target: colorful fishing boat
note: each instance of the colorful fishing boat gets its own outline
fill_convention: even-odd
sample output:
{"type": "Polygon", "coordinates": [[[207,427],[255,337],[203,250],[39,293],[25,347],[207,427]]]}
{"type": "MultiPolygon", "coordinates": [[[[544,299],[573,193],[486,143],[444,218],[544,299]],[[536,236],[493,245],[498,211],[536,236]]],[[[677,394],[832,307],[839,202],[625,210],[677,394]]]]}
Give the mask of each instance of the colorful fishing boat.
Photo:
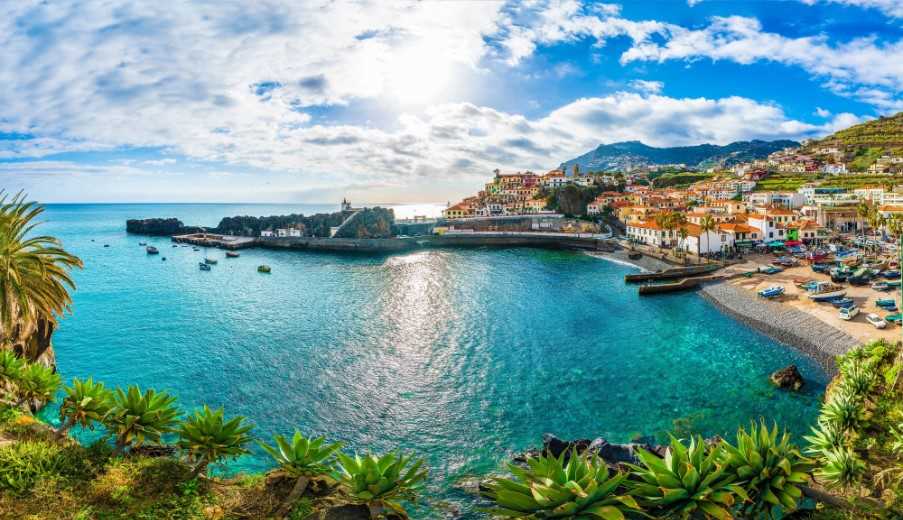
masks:
{"type": "Polygon", "coordinates": [[[875,303],[876,306],[884,308],[892,307],[896,307],[896,303],[895,299],[891,298],[886,298],[882,299],[877,299],[875,303]]]}
{"type": "Polygon", "coordinates": [[[827,301],[832,304],[831,305],[838,308],[845,308],[850,307],[854,305],[854,301],[852,298],[844,297],[839,298],[834,298],[827,301]]]}
{"type": "Polygon", "coordinates": [[[839,297],[845,296],[846,292],[843,287],[842,287],[830,282],[818,282],[815,288],[809,292],[808,297],[814,301],[827,301],[839,297]]]}
{"type": "Polygon", "coordinates": [[[784,294],[785,290],[782,286],[772,286],[758,292],[758,296],[765,298],[773,298],[784,294]]]}

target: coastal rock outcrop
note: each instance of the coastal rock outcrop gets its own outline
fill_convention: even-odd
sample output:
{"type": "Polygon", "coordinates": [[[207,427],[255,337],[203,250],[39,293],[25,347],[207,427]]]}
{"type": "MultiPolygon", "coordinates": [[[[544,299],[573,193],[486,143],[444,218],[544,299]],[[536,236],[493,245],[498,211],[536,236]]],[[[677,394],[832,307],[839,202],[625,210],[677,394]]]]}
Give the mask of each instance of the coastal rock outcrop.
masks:
{"type": "Polygon", "coordinates": [[[770,379],[773,384],[782,389],[790,389],[796,391],[801,389],[804,383],[804,381],[796,365],[792,364],[771,374],[770,379]]]}
{"type": "Polygon", "coordinates": [[[543,446],[541,450],[531,450],[515,457],[514,462],[524,462],[528,456],[549,455],[558,457],[564,454],[566,459],[574,449],[579,454],[586,452],[595,453],[610,466],[617,466],[624,463],[636,464],[640,462],[637,455],[639,448],[664,458],[667,446],[644,443],[629,443],[623,444],[611,443],[602,438],[590,439],[581,439],[570,441],[563,440],[552,434],[547,433],[543,437],[543,446]]]}
{"type": "Polygon", "coordinates": [[[176,218],[151,218],[149,219],[131,219],[126,221],[126,232],[131,233],[158,236],[169,236],[187,233],[195,231],[195,228],[186,228],[182,222],[176,218]]]}

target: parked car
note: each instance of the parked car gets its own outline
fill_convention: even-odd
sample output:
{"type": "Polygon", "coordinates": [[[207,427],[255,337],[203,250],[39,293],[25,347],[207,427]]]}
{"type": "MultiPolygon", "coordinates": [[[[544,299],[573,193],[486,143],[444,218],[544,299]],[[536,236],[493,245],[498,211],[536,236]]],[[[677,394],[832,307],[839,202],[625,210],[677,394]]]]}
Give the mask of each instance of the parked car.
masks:
{"type": "Polygon", "coordinates": [[[851,320],[860,313],[860,309],[854,305],[849,307],[841,307],[839,310],[839,315],[840,319],[847,320],[847,321],[851,320]]]}
{"type": "Polygon", "coordinates": [[[878,315],[876,314],[868,314],[865,319],[876,328],[879,329],[883,329],[887,327],[887,322],[878,315]]]}

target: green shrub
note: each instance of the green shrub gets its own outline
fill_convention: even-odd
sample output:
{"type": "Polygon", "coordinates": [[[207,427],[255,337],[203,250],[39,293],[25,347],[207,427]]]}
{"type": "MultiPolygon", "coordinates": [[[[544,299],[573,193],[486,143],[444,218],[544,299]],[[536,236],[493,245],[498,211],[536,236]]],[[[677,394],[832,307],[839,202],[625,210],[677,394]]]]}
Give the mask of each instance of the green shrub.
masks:
{"type": "Polygon", "coordinates": [[[245,422],[245,418],[241,416],[235,417],[227,421],[224,417],[224,412],[222,408],[214,411],[205,405],[202,410],[197,411],[191,416],[182,422],[179,428],[179,447],[186,451],[195,464],[193,472],[195,476],[203,473],[208,465],[227,457],[236,457],[249,452],[245,446],[251,442],[251,436],[247,434],[254,426],[245,422]]]}
{"type": "Polygon", "coordinates": [[[823,459],[821,467],[816,472],[816,476],[829,487],[838,487],[847,488],[859,483],[866,468],[866,464],[850,448],[839,448],[832,450],[823,452],[823,459]]]}
{"type": "Polygon", "coordinates": [[[118,454],[128,447],[140,445],[147,441],[156,443],[160,441],[163,434],[173,431],[178,418],[178,411],[174,405],[176,398],[164,392],[158,392],[152,389],[146,390],[143,394],[138,386],[132,384],[127,391],[117,388],[114,394],[113,403],[110,410],[104,418],[104,423],[116,439],[116,448],[113,454],[118,454]]]}
{"type": "Polygon", "coordinates": [[[517,519],[549,518],[576,519],[587,518],[622,519],[626,513],[639,511],[639,506],[631,496],[622,489],[627,475],[619,473],[611,477],[605,462],[595,456],[578,456],[576,451],[569,454],[568,462],[564,463],[566,452],[557,457],[549,456],[531,457],[526,460],[526,469],[516,465],[509,465],[513,478],[494,478],[486,487],[485,496],[495,503],[495,507],[487,511],[496,516],[517,519]]]}
{"type": "Polygon", "coordinates": [[[653,509],[650,513],[668,517],[690,518],[698,516],[718,518],[731,518],[730,510],[734,507],[738,497],[746,502],[749,498],[742,486],[736,484],[736,475],[718,463],[723,454],[719,445],[708,449],[701,437],[693,437],[688,447],[672,436],[667,454],[663,459],[640,449],[638,454],[643,466],[630,465],[634,474],[639,480],[633,487],[633,493],[640,503],[653,509]]]}
{"type": "Polygon", "coordinates": [[[805,451],[811,455],[820,455],[824,452],[843,447],[845,438],[843,430],[834,423],[820,419],[817,426],[812,427],[812,434],[803,438],[810,444],[805,451]]]}
{"type": "Polygon", "coordinates": [[[352,457],[338,452],[338,470],[337,477],[344,486],[350,498],[354,501],[367,505],[371,512],[371,516],[375,518],[387,508],[406,516],[408,515],[397,500],[416,501],[419,492],[427,476],[427,471],[421,469],[424,463],[423,458],[414,461],[412,457],[394,453],[379,456],[371,454],[352,457]]]}
{"type": "Polygon", "coordinates": [[[51,400],[61,384],[61,378],[53,369],[39,363],[27,364],[21,372],[18,380],[16,384],[17,388],[16,393],[18,400],[15,406],[19,406],[32,401],[36,401],[45,402],[51,400]]]}
{"type": "Polygon", "coordinates": [[[0,448],[0,486],[18,495],[27,494],[39,481],[75,477],[84,477],[88,472],[88,467],[83,456],[77,452],[77,447],[64,448],[52,443],[41,441],[19,441],[0,448]]]}
{"type": "Polygon", "coordinates": [[[100,382],[96,383],[90,378],[85,381],[74,378],[71,386],[64,387],[65,396],[61,402],[59,412],[61,425],[57,432],[57,437],[64,437],[70,428],[76,425],[93,430],[95,422],[101,422],[110,410],[112,405],[112,393],[100,382]]]}
{"type": "Polygon", "coordinates": [[[834,393],[830,400],[823,406],[821,416],[826,422],[830,422],[836,426],[842,431],[853,431],[858,427],[863,418],[863,406],[860,397],[848,391],[842,391],[834,393]]]}
{"type": "Polygon", "coordinates": [[[770,431],[763,422],[758,425],[752,424],[748,433],[741,427],[736,436],[736,447],[725,441],[722,445],[722,462],[741,484],[749,495],[750,501],[740,506],[743,517],[757,518],[763,515],[769,518],[781,518],[787,512],[795,510],[802,493],[799,486],[808,482],[808,472],[811,468],[809,463],[790,442],[790,435],[784,431],[779,441],[777,424],[770,431]]]}

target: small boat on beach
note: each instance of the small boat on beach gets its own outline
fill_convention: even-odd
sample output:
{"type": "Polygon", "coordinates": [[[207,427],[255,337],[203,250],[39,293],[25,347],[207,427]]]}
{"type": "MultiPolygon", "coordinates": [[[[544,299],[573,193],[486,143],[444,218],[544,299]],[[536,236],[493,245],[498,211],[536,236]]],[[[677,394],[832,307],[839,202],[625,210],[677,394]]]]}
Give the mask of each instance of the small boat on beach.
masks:
{"type": "Polygon", "coordinates": [[[211,270],[211,266],[208,264],[201,262],[199,264],[199,269],[202,271],[209,271],[211,270]]]}
{"type": "Polygon", "coordinates": [[[772,298],[777,297],[785,293],[785,289],[781,286],[772,286],[758,292],[758,296],[765,298],[772,298]]]}
{"type": "Polygon", "coordinates": [[[778,267],[774,266],[761,266],[758,268],[758,272],[770,275],[782,272],[782,269],[778,267]]]}
{"type": "Polygon", "coordinates": [[[159,250],[156,247],[152,246],[147,246],[146,249],[146,253],[150,255],[154,255],[159,254],[159,250]]]}
{"type": "Polygon", "coordinates": [[[893,314],[890,314],[884,317],[884,320],[890,323],[903,324],[903,314],[898,312],[893,314]]]}
{"type": "Polygon", "coordinates": [[[225,254],[226,258],[237,258],[241,255],[237,252],[233,251],[227,251],[225,254]]]}
{"type": "Polygon", "coordinates": [[[827,301],[839,297],[845,296],[846,292],[843,287],[842,287],[830,282],[819,282],[814,289],[809,292],[808,297],[814,301],[827,301]]]}
{"type": "Polygon", "coordinates": [[[885,298],[881,299],[877,299],[875,303],[876,306],[884,308],[896,307],[896,302],[894,298],[885,298]]]}
{"type": "Polygon", "coordinates": [[[901,273],[897,270],[888,270],[881,273],[882,277],[886,279],[895,279],[900,278],[901,273]]]}
{"type": "Polygon", "coordinates": [[[830,270],[830,266],[829,264],[819,263],[815,263],[811,265],[811,267],[812,271],[816,273],[825,273],[829,271],[830,270]]]}
{"type": "Polygon", "coordinates": [[[268,274],[272,272],[270,266],[266,265],[262,265],[258,266],[257,271],[260,273],[264,273],[268,274]]]}
{"type": "Polygon", "coordinates": [[[891,290],[891,286],[890,286],[885,282],[884,281],[880,281],[872,284],[871,289],[882,292],[891,290]]]}
{"type": "Polygon", "coordinates": [[[852,298],[844,297],[836,298],[827,301],[833,306],[839,308],[845,308],[849,307],[854,306],[854,301],[852,298]]]}

